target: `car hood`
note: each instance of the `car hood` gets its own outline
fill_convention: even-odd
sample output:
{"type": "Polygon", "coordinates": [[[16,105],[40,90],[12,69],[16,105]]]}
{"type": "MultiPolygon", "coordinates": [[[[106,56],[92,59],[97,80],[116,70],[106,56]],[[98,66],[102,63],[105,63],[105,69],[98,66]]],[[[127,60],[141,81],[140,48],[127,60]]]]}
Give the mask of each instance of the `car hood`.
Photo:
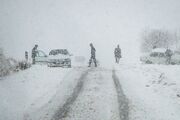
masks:
{"type": "Polygon", "coordinates": [[[49,54],[48,59],[67,59],[71,57],[68,55],[50,55],[49,54]]]}

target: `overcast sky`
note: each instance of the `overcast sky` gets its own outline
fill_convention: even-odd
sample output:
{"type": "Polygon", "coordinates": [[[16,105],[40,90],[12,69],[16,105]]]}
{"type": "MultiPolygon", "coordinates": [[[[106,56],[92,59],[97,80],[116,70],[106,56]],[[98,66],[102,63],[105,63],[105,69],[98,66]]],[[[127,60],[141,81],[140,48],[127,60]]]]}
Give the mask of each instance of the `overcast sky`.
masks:
{"type": "Polygon", "coordinates": [[[123,52],[123,56],[128,57],[128,56],[137,55],[139,48],[139,40],[141,31],[146,28],[162,28],[175,30],[180,28],[180,0],[0,0],[0,45],[8,55],[18,58],[24,57],[24,50],[31,51],[34,44],[38,44],[39,48],[47,52],[51,49],[56,48],[68,48],[70,52],[76,55],[85,55],[89,54],[89,43],[92,42],[96,48],[99,59],[103,59],[113,57],[113,49],[119,43],[123,52]]]}

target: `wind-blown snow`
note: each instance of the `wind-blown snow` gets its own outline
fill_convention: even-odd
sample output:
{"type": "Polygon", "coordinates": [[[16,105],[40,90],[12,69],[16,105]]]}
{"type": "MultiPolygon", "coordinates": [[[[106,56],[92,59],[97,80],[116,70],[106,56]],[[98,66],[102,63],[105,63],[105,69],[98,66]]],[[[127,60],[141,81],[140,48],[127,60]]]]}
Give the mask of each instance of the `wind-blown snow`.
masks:
{"type": "Polygon", "coordinates": [[[16,58],[23,59],[24,57],[24,51],[29,51],[29,54],[35,44],[39,44],[39,49],[44,50],[47,54],[51,49],[62,48],[66,48],[75,55],[80,55],[89,58],[90,52],[89,43],[92,42],[97,50],[97,57],[101,62],[105,62],[107,64],[113,60],[113,50],[119,43],[122,50],[123,56],[132,60],[137,58],[139,51],[139,40],[141,31],[146,27],[155,28],[177,29],[180,26],[179,21],[180,21],[179,8],[180,3],[179,0],[130,0],[122,1],[124,0],[55,0],[51,1],[47,0],[32,0],[28,1],[16,0],[0,0],[0,47],[3,47],[7,54],[16,58]]]}

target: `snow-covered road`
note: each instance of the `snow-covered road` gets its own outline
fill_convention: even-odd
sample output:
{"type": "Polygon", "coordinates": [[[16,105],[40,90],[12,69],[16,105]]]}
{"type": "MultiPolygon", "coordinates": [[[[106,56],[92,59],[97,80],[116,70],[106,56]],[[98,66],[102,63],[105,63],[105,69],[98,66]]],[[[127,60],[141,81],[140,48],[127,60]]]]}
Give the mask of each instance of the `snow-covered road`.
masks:
{"type": "MultiPolygon", "coordinates": [[[[83,89],[77,98],[77,99],[71,106],[69,111],[64,118],[60,119],[61,120],[120,120],[120,117],[122,118],[121,120],[127,120],[128,116],[127,112],[126,107],[122,108],[124,104],[118,103],[118,96],[120,96],[119,101],[120,102],[125,102],[126,105],[126,102],[124,98],[123,100],[124,97],[121,89],[116,89],[114,82],[112,77],[112,70],[108,70],[103,68],[94,68],[86,77],[83,89]],[[120,114],[126,113],[126,115],[124,116],[120,114]]],[[[118,80],[116,76],[115,81],[118,80]]],[[[116,74],[113,74],[114,78],[116,74]]],[[[119,85],[116,86],[119,87],[119,85]]]]}
{"type": "Polygon", "coordinates": [[[44,66],[36,65],[29,69],[3,78],[0,81],[0,120],[180,120],[180,76],[177,76],[180,72],[179,66],[148,65],[136,64],[127,64],[123,62],[110,68],[104,67],[93,68],[83,67],[75,67],[70,69],[64,68],[51,68],[44,66]]]}
{"type": "Polygon", "coordinates": [[[80,76],[88,69],[86,68],[76,67],[71,69],[55,68],[50,68],[46,66],[36,65],[31,68],[27,70],[19,72],[3,78],[0,81],[0,120],[26,120],[30,119],[35,120],[44,119],[44,117],[49,118],[53,115],[59,105],[63,103],[70,95],[80,76]]]}

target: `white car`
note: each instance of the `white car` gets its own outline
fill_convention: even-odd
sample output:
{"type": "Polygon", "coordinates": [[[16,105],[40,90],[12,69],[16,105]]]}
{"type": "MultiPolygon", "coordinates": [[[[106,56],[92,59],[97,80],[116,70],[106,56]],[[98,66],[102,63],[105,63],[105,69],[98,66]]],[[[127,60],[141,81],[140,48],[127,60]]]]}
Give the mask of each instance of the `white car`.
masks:
{"type": "Polygon", "coordinates": [[[54,49],[56,50],[51,50],[48,57],[48,66],[51,67],[71,67],[71,56],[73,56],[69,53],[67,49],[54,49]]]}
{"type": "MultiPolygon", "coordinates": [[[[144,55],[140,57],[140,61],[141,61],[146,64],[165,64],[167,63],[167,59],[166,54],[165,55],[166,49],[164,48],[155,48],[157,49],[153,49],[151,52],[144,55]]],[[[170,64],[180,64],[180,54],[174,53],[173,54],[171,58],[170,64]]]]}

